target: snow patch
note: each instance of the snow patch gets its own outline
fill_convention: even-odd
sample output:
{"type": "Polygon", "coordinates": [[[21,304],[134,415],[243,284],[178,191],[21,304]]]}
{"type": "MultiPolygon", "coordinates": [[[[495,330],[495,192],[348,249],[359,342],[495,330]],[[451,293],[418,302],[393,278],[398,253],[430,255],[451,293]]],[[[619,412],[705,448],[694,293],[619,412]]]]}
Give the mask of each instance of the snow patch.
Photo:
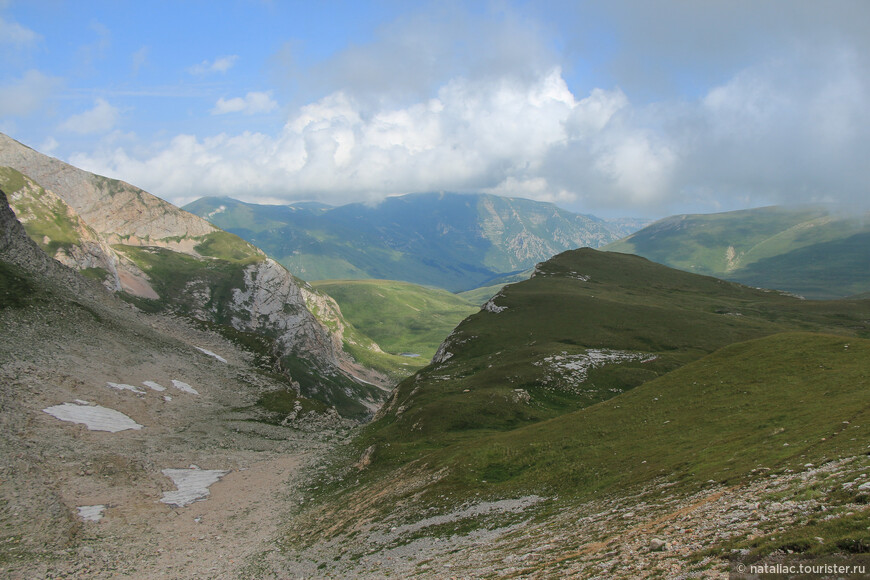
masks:
{"type": "Polygon", "coordinates": [[[227,363],[227,360],[221,356],[209,350],[199,347],[193,347],[195,348],[201,352],[218,360],[223,363],[227,363]]]}
{"type": "Polygon", "coordinates": [[[202,500],[210,496],[209,486],[215,483],[231,471],[229,470],[203,470],[193,465],[190,469],[163,469],[162,473],[171,479],[176,486],[178,490],[164,492],[161,502],[174,507],[184,507],[196,501],[202,500]]]}
{"type": "Polygon", "coordinates": [[[161,385],[160,384],[153,381],[143,381],[143,385],[148,387],[156,391],[161,391],[161,392],[166,390],[166,388],[161,385]]]}
{"type": "Polygon", "coordinates": [[[184,382],[177,380],[173,379],[171,382],[174,387],[184,392],[195,395],[199,394],[195,389],[188,384],[184,382]]]}
{"type": "Polygon", "coordinates": [[[107,386],[114,389],[119,390],[128,390],[138,394],[145,394],[145,391],[140,389],[137,387],[132,385],[126,384],[121,383],[107,382],[107,386]]]}
{"type": "Polygon", "coordinates": [[[103,516],[103,512],[107,507],[104,505],[92,505],[90,506],[78,506],[77,509],[79,517],[85,521],[96,522],[100,521],[103,516]]]}
{"type": "Polygon", "coordinates": [[[83,405],[72,403],[66,403],[42,409],[44,412],[60,420],[87,425],[88,430],[97,431],[107,431],[113,433],[130,429],[138,430],[143,427],[126,415],[118,411],[100,406],[83,405]]]}

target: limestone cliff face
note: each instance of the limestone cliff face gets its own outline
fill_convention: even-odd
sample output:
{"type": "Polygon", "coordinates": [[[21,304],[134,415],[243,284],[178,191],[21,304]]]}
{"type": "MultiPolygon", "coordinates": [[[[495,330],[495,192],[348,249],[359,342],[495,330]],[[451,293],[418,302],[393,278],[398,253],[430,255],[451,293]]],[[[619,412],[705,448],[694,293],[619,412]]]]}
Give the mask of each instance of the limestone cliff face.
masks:
{"type": "Polygon", "coordinates": [[[125,182],[98,176],[42,154],[0,133],[0,166],[9,166],[28,176],[43,187],[56,193],[90,226],[105,237],[112,244],[121,242],[133,245],[165,245],[167,238],[192,237],[203,236],[219,230],[206,221],[125,182]]]}
{"type": "Polygon", "coordinates": [[[6,188],[9,205],[32,239],[49,255],[63,264],[78,270],[97,269],[105,272],[101,281],[109,290],[118,291],[121,287],[118,271],[118,257],[102,236],[82,221],[79,215],[58,196],[40,186],[28,177],[10,168],[1,168],[0,173],[0,186],[6,188]]]}
{"type": "Polygon", "coordinates": [[[320,353],[323,360],[356,378],[377,385],[385,385],[388,381],[386,377],[357,363],[344,351],[342,342],[345,326],[338,307],[331,299],[304,287],[305,283],[295,278],[282,266],[270,258],[262,262],[247,266],[244,271],[244,288],[233,290],[233,308],[237,311],[231,322],[237,328],[247,330],[260,330],[276,334],[279,341],[288,352],[305,353],[320,353]],[[328,329],[309,309],[315,305],[319,311],[326,312],[333,323],[328,329]]]}

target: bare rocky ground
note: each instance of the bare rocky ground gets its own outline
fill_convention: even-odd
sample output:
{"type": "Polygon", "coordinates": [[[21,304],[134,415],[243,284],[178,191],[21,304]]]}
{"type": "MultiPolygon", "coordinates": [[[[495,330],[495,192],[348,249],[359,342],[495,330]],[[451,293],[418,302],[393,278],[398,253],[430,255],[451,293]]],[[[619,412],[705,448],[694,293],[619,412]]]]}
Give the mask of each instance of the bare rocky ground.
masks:
{"type": "Polygon", "coordinates": [[[173,318],[140,315],[125,305],[107,305],[84,300],[0,310],[0,531],[0,578],[243,578],[247,560],[269,550],[289,505],[297,501],[297,482],[316,467],[321,453],[346,437],[348,426],[337,419],[282,427],[258,421],[253,404],[261,393],[286,386],[252,369],[251,356],[218,335],[173,318]],[[115,433],[89,430],[85,425],[60,420],[42,411],[49,406],[85,401],[122,412],[144,427],[115,433]],[[176,489],[162,469],[194,466],[230,471],[210,488],[209,497],[182,508],[160,503],[163,492],[176,489]],[[86,521],[78,516],[78,506],[105,505],[101,521],[86,521]],[[172,379],[192,385],[198,396],[172,387],[172,379]],[[108,381],[137,387],[142,393],[107,387],[108,381]],[[142,385],[149,380],[167,388],[160,392],[142,385]],[[223,362],[196,349],[200,347],[227,359],[223,362]]]}
{"type": "Polygon", "coordinates": [[[839,489],[847,489],[870,482],[870,458],[864,455],[807,467],[799,472],[771,473],[762,467],[749,482],[727,488],[712,482],[691,495],[671,493],[672,483],[655,484],[632,495],[606,497],[578,504],[534,496],[465,505],[441,515],[416,514],[400,505],[386,517],[374,517],[351,505],[324,521],[335,523],[344,518],[357,517],[360,521],[325,541],[306,541],[304,535],[294,536],[283,545],[284,554],[275,553],[264,559],[272,570],[268,577],[283,578],[596,578],[729,578],[731,560],[745,556],[746,550],[726,549],[727,559],[710,551],[731,541],[747,540],[800,526],[811,517],[826,519],[869,509],[866,504],[830,504],[825,495],[839,489]]]}

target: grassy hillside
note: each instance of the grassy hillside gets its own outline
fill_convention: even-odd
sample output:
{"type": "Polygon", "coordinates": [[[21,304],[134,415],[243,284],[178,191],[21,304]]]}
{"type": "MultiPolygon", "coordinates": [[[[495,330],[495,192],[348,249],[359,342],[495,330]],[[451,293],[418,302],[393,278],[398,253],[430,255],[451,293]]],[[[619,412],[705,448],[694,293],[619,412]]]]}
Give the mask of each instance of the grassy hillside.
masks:
{"type": "Polygon", "coordinates": [[[257,245],[297,275],[307,280],[336,279],[392,279],[462,291],[488,284],[501,275],[523,270],[561,251],[582,246],[598,246],[614,240],[632,226],[623,223],[611,225],[597,218],[568,212],[551,204],[482,194],[426,193],[387,198],[378,205],[352,204],[334,208],[308,204],[285,206],[264,206],[244,203],[228,198],[204,198],[187,205],[186,209],[257,245]]]}
{"type": "Polygon", "coordinates": [[[823,299],[843,297],[870,289],[870,246],[864,243],[870,234],[866,222],[832,215],[826,210],[818,208],[798,208],[768,207],[756,209],[705,215],[680,215],[661,220],[621,240],[605,246],[605,250],[639,255],[663,264],[693,272],[718,276],[756,286],[785,290],[812,298],[823,299]]]}
{"type": "Polygon", "coordinates": [[[464,320],[447,340],[434,363],[399,385],[392,399],[369,429],[364,442],[378,447],[373,461],[391,465],[403,464],[425,451],[476,438],[491,431],[507,431],[600,403],[687,364],[729,344],[787,331],[831,332],[867,336],[870,331],[870,301],[811,302],[665,267],[635,256],[587,250],[568,251],[543,264],[532,279],[508,286],[493,301],[496,311],[484,310],[464,320]]]}
{"type": "Polygon", "coordinates": [[[456,557],[450,573],[471,574],[483,560],[491,576],[585,576],[602,564],[631,578],[632,562],[660,563],[650,540],[661,535],[680,546],[662,557],[683,568],[690,565],[700,572],[743,549],[756,558],[777,550],[861,553],[870,544],[868,494],[859,487],[868,473],[867,438],[870,433],[870,300],[815,302],[672,269],[635,256],[587,250],[568,251],[539,266],[532,279],[507,286],[483,311],[464,320],[443,345],[432,364],[400,384],[391,401],[323,478],[309,489],[313,503],[283,544],[289,553],[299,549],[300,558],[320,558],[318,568],[339,573],[351,562],[401,557],[417,548],[437,545],[456,557]]]}
{"type": "Polygon", "coordinates": [[[780,469],[864,452],[870,429],[870,375],[870,340],[839,336],[799,333],[785,333],[731,345],[608,401],[538,424],[469,441],[434,454],[430,460],[433,471],[448,466],[451,474],[440,485],[459,489],[478,488],[531,491],[581,496],[616,487],[627,488],[659,477],[685,485],[697,485],[712,480],[725,484],[738,481],[759,466],[780,469]]]}
{"type": "MultiPolygon", "coordinates": [[[[390,521],[396,536],[393,543],[401,545],[422,537],[444,540],[499,528],[505,531],[486,549],[500,559],[533,545],[542,556],[504,572],[524,576],[543,571],[550,575],[573,560],[597,562],[619,550],[629,534],[639,533],[645,541],[673,527],[671,538],[682,536],[687,518],[707,502],[715,503],[725,490],[734,490],[744,505],[763,507],[763,516],[734,511],[720,519],[721,525],[750,517],[752,525],[728,528],[729,534],[707,534],[691,549],[674,555],[682,565],[710,566],[710,557],[734,558],[733,550],[745,550],[753,559],[785,550],[813,554],[864,552],[870,543],[868,495],[858,487],[867,475],[866,444],[870,431],[870,339],[811,333],[782,333],[723,347],[672,372],[612,398],[553,419],[500,432],[481,433],[436,450],[418,452],[413,461],[396,468],[378,462],[379,446],[368,456],[375,461],[363,471],[351,470],[356,484],[331,486],[319,495],[304,535],[289,534],[286,548],[343,537],[348,544],[368,522],[390,521]],[[493,505],[502,498],[543,498],[542,504],[519,515],[457,510],[457,506],[493,505]],[[805,507],[799,524],[784,527],[778,501],[805,507]],[[586,532],[583,523],[598,524],[586,532]]],[[[362,541],[356,553],[367,554],[362,541]]]]}
{"type": "Polygon", "coordinates": [[[382,280],[313,281],[314,287],[325,292],[337,301],[345,318],[365,335],[371,337],[384,350],[393,354],[415,354],[420,356],[407,359],[418,368],[428,363],[441,343],[457,324],[466,317],[476,312],[479,308],[454,294],[440,289],[425,287],[405,282],[382,280]]]}

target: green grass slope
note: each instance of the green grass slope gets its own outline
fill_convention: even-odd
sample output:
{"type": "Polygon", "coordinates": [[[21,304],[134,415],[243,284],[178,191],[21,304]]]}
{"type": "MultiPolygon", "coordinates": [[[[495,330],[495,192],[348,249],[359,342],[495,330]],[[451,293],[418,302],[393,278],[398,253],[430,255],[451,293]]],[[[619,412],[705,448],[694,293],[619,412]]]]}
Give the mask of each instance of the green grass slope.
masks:
{"type": "Polygon", "coordinates": [[[385,351],[394,354],[415,354],[420,356],[407,359],[418,368],[428,363],[441,343],[457,324],[470,315],[478,311],[478,307],[458,296],[444,290],[421,286],[405,282],[385,280],[341,280],[311,282],[312,286],[327,293],[338,303],[345,318],[364,334],[374,340],[385,351]]]}
{"type": "Polygon", "coordinates": [[[755,209],[704,215],[680,215],[661,220],[623,239],[605,246],[604,250],[639,255],[663,264],[693,272],[718,276],[752,285],[783,290],[818,299],[846,297],[870,288],[870,247],[865,243],[869,226],[858,220],[834,216],[822,208],[799,208],[767,207],[755,209]]]}
{"type": "Polygon", "coordinates": [[[361,441],[377,448],[372,460],[385,465],[399,465],[419,457],[421,453],[498,431],[507,431],[549,419],[608,400],[730,344],[788,331],[830,332],[866,336],[870,333],[870,301],[815,302],[671,269],[639,257],[586,249],[563,253],[541,265],[533,279],[508,286],[492,302],[494,309],[485,309],[462,322],[445,343],[433,363],[402,383],[361,441]]]}
{"type": "Polygon", "coordinates": [[[608,401],[542,423],[465,442],[433,454],[429,461],[433,471],[446,466],[451,474],[439,485],[461,489],[499,488],[507,494],[518,490],[581,496],[618,487],[624,489],[659,478],[685,485],[708,482],[735,483],[758,467],[785,468],[863,453],[870,430],[870,339],[805,333],[784,333],[729,346],[608,401]]]}
{"type": "MultiPolygon", "coordinates": [[[[480,433],[442,448],[418,452],[412,461],[398,468],[378,461],[378,447],[369,456],[374,462],[361,472],[354,469],[355,485],[331,486],[317,498],[317,507],[305,537],[290,535],[288,545],[325,540],[344,533],[355,534],[354,524],[364,517],[374,522],[400,508],[413,520],[480,502],[531,495],[549,499],[531,516],[533,525],[572,539],[563,540],[571,559],[583,554],[590,541],[600,541],[601,553],[612,548],[634,507],[670,505],[712,490],[737,489],[842,460],[851,467],[796,480],[783,495],[745,496],[748,502],[818,499],[825,508],[806,514],[806,525],[784,528],[775,516],[722,540],[711,536],[704,539],[705,550],[695,556],[734,557],[732,550],[745,549],[755,558],[786,550],[812,554],[865,552],[870,542],[870,511],[859,508],[870,500],[858,486],[867,480],[866,456],[870,425],[870,339],[795,331],[728,345],[658,378],[607,400],[548,420],[500,432],[480,433]],[[573,526],[595,501],[604,515],[623,508],[606,535],[591,537],[573,526]]],[[[458,522],[429,529],[426,534],[446,537],[510,522],[471,516],[458,522]]],[[[548,556],[561,563],[564,549],[548,556]]],[[[525,571],[539,569],[534,562],[525,571]]],[[[655,530],[656,519],[646,525],[655,530]]],[[[683,552],[682,564],[690,560],[683,552]]]]}
{"type": "Polygon", "coordinates": [[[32,240],[49,255],[54,256],[58,249],[79,245],[82,241],[81,232],[87,228],[62,200],[48,193],[40,186],[16,170],[8,167],[0,167],[0,186],[7,194],[16,207],[18,216],[32,240]]]}

